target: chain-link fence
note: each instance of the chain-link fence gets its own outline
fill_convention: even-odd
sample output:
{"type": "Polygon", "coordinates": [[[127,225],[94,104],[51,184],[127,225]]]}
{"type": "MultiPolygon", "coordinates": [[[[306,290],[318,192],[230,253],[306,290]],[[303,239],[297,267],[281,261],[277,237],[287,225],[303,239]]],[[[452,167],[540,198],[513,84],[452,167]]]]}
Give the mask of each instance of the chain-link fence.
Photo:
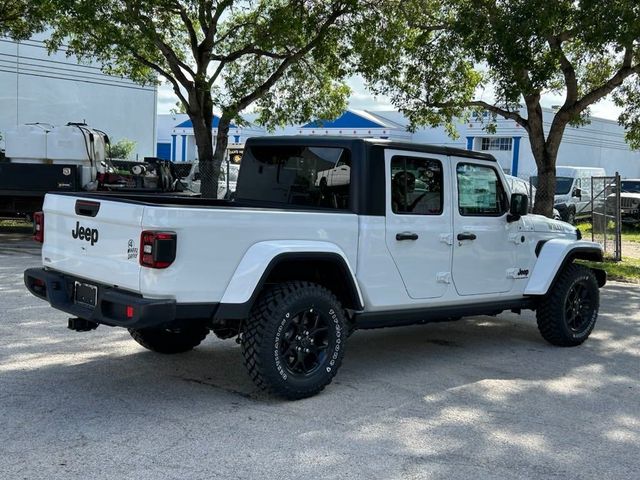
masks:
{"type": "Polygon", "coordinates": [[[592,207],[592,240],[601,244],[604,248],[605,256],[615,261],[620,261],[622,258],[622,241],[621,232],[622,228],[621,215],[620,177],[617,172],[615,176],[599,177],[591,177],[592,207]]]}
{"type": "Polygon", "coordinates": [[[190,171],[183,176],[182,181],[187,191],[201,194],[205,197],[211,198],[226,199],[232,198],[235,192],[236,186],[242,154],[242,150],[229,150],[223,161],[218,174],[217,185],[214,185],[214,171],[210,168],[204,168],[196,159],[192,164],[190,171]]]}

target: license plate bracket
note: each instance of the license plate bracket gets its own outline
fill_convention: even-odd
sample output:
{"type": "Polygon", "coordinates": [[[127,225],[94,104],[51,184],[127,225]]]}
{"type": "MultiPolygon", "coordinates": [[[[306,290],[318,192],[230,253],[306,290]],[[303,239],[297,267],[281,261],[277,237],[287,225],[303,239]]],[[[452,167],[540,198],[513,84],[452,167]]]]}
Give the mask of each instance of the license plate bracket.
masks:
{"type": "Polygon", "coordinates": [[[95,308],[97,301],[97,292],[98,288],[94,285],[76,281],[74,288],[74,303],[81,305],[86,307],[95,308]]]}

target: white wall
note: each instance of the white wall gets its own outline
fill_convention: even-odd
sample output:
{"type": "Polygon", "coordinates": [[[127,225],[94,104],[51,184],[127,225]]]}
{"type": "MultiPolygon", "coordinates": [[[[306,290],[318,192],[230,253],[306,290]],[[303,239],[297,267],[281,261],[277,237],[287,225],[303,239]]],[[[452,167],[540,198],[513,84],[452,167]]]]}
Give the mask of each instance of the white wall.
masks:
{"type": "Polygon", "coordinates": [[[157,92],[154,86],[143,87],[123,78],[109,76],[102,73],[98,64],[80,65],[72,58],[67,58],[63,51],[49,56],[42,42],[43,35],[27,41],[17,43],[0,37],[0,133],[20,124],[37,122],[61,125],[71,122],[85,122],[92,127],[105,131],[113,143],[124,138],[136,141],[136,153],[141,157],[155,155],[155,131],[157,92]]]}

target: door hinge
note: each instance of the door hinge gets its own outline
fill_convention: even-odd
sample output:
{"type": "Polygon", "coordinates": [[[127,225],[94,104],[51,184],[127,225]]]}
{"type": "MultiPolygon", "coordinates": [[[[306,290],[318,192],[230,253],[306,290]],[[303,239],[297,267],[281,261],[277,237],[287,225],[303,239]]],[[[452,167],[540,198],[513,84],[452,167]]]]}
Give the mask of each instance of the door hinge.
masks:
{"type": "Polygon", "coordinates": [[[439,283],[451,284],[451,273],[449,272],[438,272],[436,276],[438,284],[439,283]]]}
{"type": "Polygon", "coordinates": [[[508,238],[510,242],[512,242],[515,244],[521,244],[525,242],[525,236],[521,233],[511,233],[508,238]]]}
{"type": "Polygon", "coordinates": [[[453,234],[447,233],[449,234],[445,233],[444,234],[440,234],[440,242],[442,242],[448,245],[453,245],[453,234]]]}

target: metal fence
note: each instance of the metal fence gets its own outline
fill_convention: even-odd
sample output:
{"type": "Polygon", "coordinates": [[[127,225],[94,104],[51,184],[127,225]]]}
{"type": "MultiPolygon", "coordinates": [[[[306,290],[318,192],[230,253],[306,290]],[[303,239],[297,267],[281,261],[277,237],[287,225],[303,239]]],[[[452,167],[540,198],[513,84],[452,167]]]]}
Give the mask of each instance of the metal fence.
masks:
{"type": "Polygon", "coordinates": [[[599,177],[591,177],[592,205],[592,241],[598,242],[603,246],[606,257],[615,261],[620,261],[622,258],[622,239],[621,235],[622,225],[621,219],[620,176],[616,171],[615,176],[599,177]]]}

